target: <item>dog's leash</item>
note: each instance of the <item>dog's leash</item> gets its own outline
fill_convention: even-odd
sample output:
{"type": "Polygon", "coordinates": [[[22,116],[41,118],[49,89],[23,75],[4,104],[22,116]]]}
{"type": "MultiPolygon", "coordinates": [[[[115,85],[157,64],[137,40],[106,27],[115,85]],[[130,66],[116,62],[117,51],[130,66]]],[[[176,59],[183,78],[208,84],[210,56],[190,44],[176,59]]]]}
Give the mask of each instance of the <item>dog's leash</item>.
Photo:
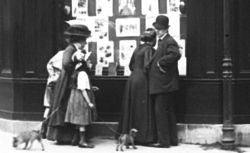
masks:
{"type": "MultiPolygon", "coordinates": [[[[59,110],[59,107],[58,107],[50,113],[42,122],[45,122],[51,118],[55,113],[56,112],[59,110]]],[[[51,108],[50,107],[50,109],[51,109],[51,108]]]]}
{"type": "MultiPolygon", "coordinates": [[[[45,123],[47,121],[59,110],[60,106],[59,106],[49,114],[42,122],[43,123],[45,123]]],[[[114,133],[115,134],[120,135],[122,134],[118,132],[111,128],[105,124],[103,125],[107,127],[107,129],[108,129],[114,133]]],[[[102,121],[105,122],[105,120],[98,116],[97,118],[102,121]]],[[[98,89],[94,90],[96,91],[100,90],[98,89]]]]}
{"type": "MultiPolygon", "coordinates": [[[[109,125],[104,124],[105,127],[106,125],[107,129],[108,129],[114,133],[115,134],[121,135],[122,134],[113,129],[108,126],[109,125]]],[[[105,122],[105,120],[98,116],[98,120],[100,120],[104,122],[105,122]]]]}

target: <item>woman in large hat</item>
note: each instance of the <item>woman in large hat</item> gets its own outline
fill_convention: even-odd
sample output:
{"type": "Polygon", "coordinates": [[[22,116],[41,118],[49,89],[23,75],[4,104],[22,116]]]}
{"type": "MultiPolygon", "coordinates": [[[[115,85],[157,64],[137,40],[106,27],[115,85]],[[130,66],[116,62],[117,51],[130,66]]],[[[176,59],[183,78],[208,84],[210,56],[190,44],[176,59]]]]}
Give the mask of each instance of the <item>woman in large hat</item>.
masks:
{"type": "Polygon", "coordinates": [[[62,71],[56,84],[49,118],[48,129],[46,137],[50,140],[56,140],[58,144],[76,144],[78,140],[78,132],[74,126],[74,125],[64,123],[66,110],[70,94],[70,79],[75,67],[76,63],[84,59],[84,54],[80,53],[86,44],[86,39],[90,36],[91,32],[86,25],[74,24],[69,27],[64,33],[66,39],[69,44],[64,50],[62,62],[62,71]]]}

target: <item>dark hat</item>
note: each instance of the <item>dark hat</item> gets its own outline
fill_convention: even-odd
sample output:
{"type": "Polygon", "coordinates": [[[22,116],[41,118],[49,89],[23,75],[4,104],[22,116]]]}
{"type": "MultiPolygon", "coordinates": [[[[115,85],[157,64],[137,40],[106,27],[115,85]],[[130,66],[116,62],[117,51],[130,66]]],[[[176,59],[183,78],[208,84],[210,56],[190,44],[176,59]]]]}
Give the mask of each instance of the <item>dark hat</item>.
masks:
{"type": "Polygon", "coordinates": [[[153,24],[153,26],[157,29],[161,29],[159,30],[164,29],[170,28],[169,27],[169,18],[168,17],[163,15],[158,15],[160,16],[157,16],[156,20],[153,24]]]}
{"type": "Polygon", "coordinates": [[[70,25],[65,31],[64,34],[68,36],[75,36],[82,37],[86,37],[86,38],[90,36],[91,32],[88,28],[87,26],[79,24],[72,24],[74,25],[70,25]]]}
{"type": "Polygon", "coordinates": [[[154,40],[156,37],[156,32],[153,28],[150,28],[146,29],[146,30],[141,36],[141,41],[145,42],[149,42],[154,40]]]}

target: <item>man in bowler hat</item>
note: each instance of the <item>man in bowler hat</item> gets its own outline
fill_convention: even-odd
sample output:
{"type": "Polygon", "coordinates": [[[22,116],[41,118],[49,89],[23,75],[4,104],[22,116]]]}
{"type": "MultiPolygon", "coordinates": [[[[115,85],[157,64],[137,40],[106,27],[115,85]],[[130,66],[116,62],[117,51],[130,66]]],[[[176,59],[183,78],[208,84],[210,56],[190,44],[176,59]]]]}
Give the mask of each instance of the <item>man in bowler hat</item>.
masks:
{"type": "Polygon", "coordinates": [[[181,56],[177,42],[170,35],[168,32],[169,26],[169,21],[168,17],[163,15],[158,15],[156,20],[153,24],[157,32],[158,40],[158,45],[156,51],[153,56],[147,67],[148,67],[149,77],[149,91],[154,107],[155,123],[156,131],[156,138],[155,142],[149,146],[158,147],[162,147],[167,148],[171,146],[175,146],[178,145],[178,141],[176,123],[174,111],[174,107],[175,91],[178,90],[178,80],[179,76],[178,67],[178,61],[181,56]]]}

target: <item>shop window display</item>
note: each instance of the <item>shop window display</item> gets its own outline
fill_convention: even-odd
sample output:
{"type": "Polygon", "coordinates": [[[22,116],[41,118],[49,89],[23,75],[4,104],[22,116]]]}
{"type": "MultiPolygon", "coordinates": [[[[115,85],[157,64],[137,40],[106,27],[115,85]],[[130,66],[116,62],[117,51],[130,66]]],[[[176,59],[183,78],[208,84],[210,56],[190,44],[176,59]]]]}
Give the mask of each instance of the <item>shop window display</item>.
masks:
{"type": "Polygon", "coordinates": [[[185,41],[185,37],[186,33],[185,28],[185,19],[186,15],[185,4],[186,0],[128,0],[71,0],[71,12],[73,20],[67,22],[71,24],[75,22],[87,25],[92,32],[92,35],[88,42],[86,50],[91,52],[89,59],[92,65],[92,72],[97,76],[102,76],[106,75],[111,76],[128,76],[130,73],[128,68],[128,64],[133,51],[140,42],[139,39],[140,34],[147,28],[152,27],[152,24],[158,14],[162,14],[167,15],[170,19],[170,33],[178,42],[182,51],[182,58],[179,63],[180,75],[186,75],[185,41]],[[165,3],[165,6],[160,6],[165,3]]]}

